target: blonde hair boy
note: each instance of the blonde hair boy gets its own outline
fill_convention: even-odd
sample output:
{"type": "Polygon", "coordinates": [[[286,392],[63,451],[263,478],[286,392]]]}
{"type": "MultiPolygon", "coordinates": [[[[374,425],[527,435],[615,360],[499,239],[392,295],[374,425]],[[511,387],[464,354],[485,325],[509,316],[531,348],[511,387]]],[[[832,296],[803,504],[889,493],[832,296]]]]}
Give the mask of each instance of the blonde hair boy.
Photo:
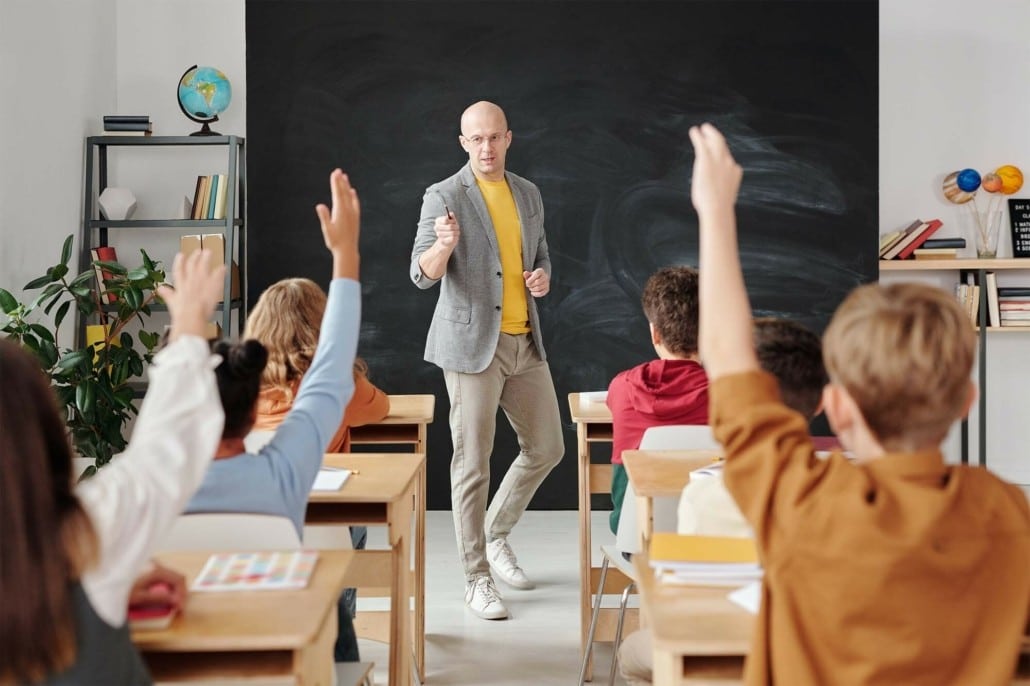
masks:
{"type": "Polygon", "coordinates": [[[822,404],[837,437],[857,458],[853,465],[840,454],[817,460],[803,417],[782,405],[774,378],[760,370],[751,337],[751,314],[738,254],[734,205],[742,174],[721,134],[707,123],[689,132],[696,153],[691,193],[700,224],[700,354],[710,379],[710,422],[726,453],[725,484],[755,532],[765,570],[762,603],[744,679],[750,684],[1005,684],[1011,681],[1030,612],[1030,508],[1022,491],[982,469],[945,464],[938,445],[953,422],[966,414],[974,396],[970,375],[974,341],[968,320],[948,294],[925,285],[864,286],[845,299],[822,340],[830,379],[822,404]]]}

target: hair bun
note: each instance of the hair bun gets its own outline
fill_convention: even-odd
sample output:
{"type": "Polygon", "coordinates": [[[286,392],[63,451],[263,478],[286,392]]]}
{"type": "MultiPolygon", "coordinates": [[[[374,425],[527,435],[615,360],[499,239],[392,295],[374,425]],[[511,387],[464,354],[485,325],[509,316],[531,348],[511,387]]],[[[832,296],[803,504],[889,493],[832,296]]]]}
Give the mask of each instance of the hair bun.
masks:
{"type": "Polygon", "coordinates": [[[267,349],[259,342],[253,339],[249,339],[240,343],[234,344],[224,341],[219,341],[214,348],[214,352],[223,358],[223,362],[232,376],[243,378],[259,375],[264,369],[267,363],[268,355],[267,349]]]}

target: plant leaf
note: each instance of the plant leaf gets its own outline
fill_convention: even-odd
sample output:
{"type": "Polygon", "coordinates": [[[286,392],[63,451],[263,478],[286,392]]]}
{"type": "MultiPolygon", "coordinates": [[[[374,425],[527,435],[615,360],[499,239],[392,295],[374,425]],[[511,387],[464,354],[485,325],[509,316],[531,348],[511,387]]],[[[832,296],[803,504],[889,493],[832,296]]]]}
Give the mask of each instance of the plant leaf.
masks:
{"type": "Polygon", "coordinates": [[[56,280],[48,274],[32,280],[23,287],[23,290],[34,290],[42,287],[56,280]]]}
{"type": "Polygon", "coordinates": [[[66,264],[60,264],[48,269],[48,273],[52,276],[52,281],[56,281],[64,277],[69,271],[69,270],[66,264]]]}
{"type": "Polygon", "coordinates": [[[42,324],[34,323],[30,325],[31,330],[42,340],[52,342],[53,344],[54,340],[53,334],[42,324]]]}
{"type": "Polygon", "coordinates": [[[81,273],[72,280],[69,284],[69,286],[78,286],[86,284],[96,277],[96,272],[93,270],[89,270],[81,273]]]}
{"type": "Polygon", "coordinates": [[[61,258],[61,263],[66,266],[69,261],[71,256],[74,234],[70,234],[66,238],[62,247],[61,258]]]}
{"type": "Polygon", "coordinates": [[[108,271],[117,276],[125,276],[128,270],[122,265],[116,262],[96,260],[93,264],[107,270],[108,271]]]}
{"type": "Polygon", "coordinates": [[[19,305],[17,301],[11,293],[4,289],[0,288],[0,310],[2,310],[4,314],[11,314],[19,305]]]}
{"type": "Polygon", "coordinates": [[[55,317],[55,329],[59,328],[65,317],[70,307],[71,303],[70,301],[64,301],[61,305],[57,310],[55,317]]]}
{"type": "Polygon", "coordinates": [[[64,370],[70,370],[80,364],[92,359],[93,351],[91,347],[85,349],[72,351],[68,353],[57,363],[57,367],[64,370]]]}
{"type": "Polygon", "coordinates": [[[149,270],[144,267],[138,267],[127,272],[126,278],[131,281],[135,281],[147,279],[149,275],[149,270]]]}

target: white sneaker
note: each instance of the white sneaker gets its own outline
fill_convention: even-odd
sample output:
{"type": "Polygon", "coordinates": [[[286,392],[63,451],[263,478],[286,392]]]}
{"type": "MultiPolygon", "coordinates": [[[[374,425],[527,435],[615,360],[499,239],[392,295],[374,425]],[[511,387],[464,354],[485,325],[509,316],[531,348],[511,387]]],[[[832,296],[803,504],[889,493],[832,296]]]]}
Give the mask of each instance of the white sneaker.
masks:
{"type": "Polygon", "coordinates": [[[467,583],[465,598],[466,606],[478,617],[489,620],[506,619],[509,615],[508,609],[504,605],[491,577],[487,575],[477,577],[472,581],[467,583]]]}
{"type": "Polygon", "coordinates": [[[507,584],[515,588],[524,590],[533,589],[534,585],[519,566],[514,553],[505,539],[501,538],[487,543],[486,555],[491,568],[498,577],[507,584]]]}

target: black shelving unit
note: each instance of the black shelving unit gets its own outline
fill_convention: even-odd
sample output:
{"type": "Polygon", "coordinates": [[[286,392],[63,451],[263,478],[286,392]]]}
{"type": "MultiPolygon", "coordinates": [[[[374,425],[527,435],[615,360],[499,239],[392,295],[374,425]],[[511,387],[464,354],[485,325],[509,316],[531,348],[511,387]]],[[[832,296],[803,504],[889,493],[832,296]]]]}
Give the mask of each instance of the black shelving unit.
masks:
{"type": "MultiPolygon", "coordinates": [[[[86,138],[85,174],[83,188],[83,216],[80,235],[80,272],[89,269],[92,263],[90,249],[108,245],[108,231],[125,228],[180,230],[184,233],[223,233],[226,265],[232,265],[238,248],[239,285],[241,298],[231,299],[231,270],[227,268],[222,303],[216,309],[221,312],[221,326],[226,335],[230,333],[233,309],[237,311],[238,336],[242,331],[245,319],[246,267],[246,172],[245,139],[238,136],[91,136],[86,138]],[[226,218],[197,220],[185,219],[152,219],[108,220],[100,218],[97,203],[98,196],[108,185],[108,157],[111,147],[152,147],[156,146],[220,146],[226,148],[228,160],[227,171],[226,218]]],[[[155,310],[165,310],[165,306],[151,306],[155,310]]],[[[80,326],[78,336],[84,336],[84,327],[80,326]]]]}

